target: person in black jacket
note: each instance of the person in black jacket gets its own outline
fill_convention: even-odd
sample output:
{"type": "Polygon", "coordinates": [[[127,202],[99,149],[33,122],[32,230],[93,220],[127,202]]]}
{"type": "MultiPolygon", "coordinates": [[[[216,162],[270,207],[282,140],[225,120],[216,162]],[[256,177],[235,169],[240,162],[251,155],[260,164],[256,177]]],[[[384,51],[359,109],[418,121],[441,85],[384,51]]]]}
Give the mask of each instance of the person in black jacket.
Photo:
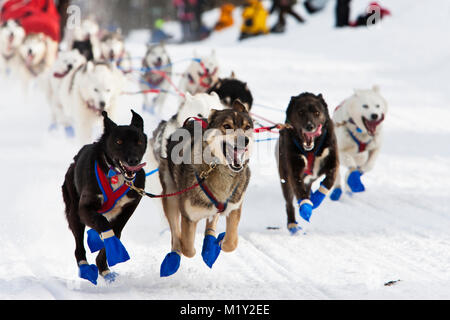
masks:
{"type": "Polygon", "coordinates": [[[285,31],[286,21],[285,15],[288,14],[292,15],[298,22],[303,23],[304,19],[300,15],[294,11],[293,7],[297,1],[295,0],[273,0],[272,6],[270,10],[270,15],[277,10],[279,11],[279,18],[277,23],[272,27],[271,32],[277,33],[281,33],[285,31]]]}

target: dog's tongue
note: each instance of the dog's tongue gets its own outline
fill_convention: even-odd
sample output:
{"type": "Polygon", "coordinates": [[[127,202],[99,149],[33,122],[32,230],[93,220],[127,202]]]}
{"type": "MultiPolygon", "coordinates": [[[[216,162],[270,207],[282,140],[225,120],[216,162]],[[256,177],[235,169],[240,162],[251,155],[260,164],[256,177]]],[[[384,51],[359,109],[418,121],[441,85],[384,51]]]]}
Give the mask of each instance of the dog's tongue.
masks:
{"type": "Polygon", "coordinates": [[[145,166],[146,166],[146,163],[145,162],[136,166],[130,166],[124,165],[125,169],[128,171],[132,172],[136,172],[140,170],[145,166]]]}
{"type": "Polygon", "coordinates": [[[307,139],[310,140],[311,140],[316,137],[321,135],[322,133],[322,125],[320,124],[314,132],[304,132],[305,137],[309,138],[307,139]]]}
{"type": "Polygon", "coordinates": [[[377,127],[384,119],[384,115],[380,118],[382,119],[370,121],[364,118],[364,122],[367,129],[369,133],[369,134],[373,136],[376,132],[377,127]]]}
{"type": "Polygon", "coordinates": [[[26,63],[28,66],[32,65],[33,60],[34,56],[30,54],[28,54],[26,59],[26,63]]]}

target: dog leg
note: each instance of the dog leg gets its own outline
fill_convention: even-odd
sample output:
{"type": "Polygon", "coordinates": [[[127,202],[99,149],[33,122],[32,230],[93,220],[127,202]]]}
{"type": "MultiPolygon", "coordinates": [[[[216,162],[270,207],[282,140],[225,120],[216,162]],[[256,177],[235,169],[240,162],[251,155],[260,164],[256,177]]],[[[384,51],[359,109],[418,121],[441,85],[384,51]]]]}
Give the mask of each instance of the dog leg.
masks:
{"type": "Polygon", "coordinates": [[[341,179],[340,168],[337,168],[336,175],[335,184],[334,189],[330,195],[330,199],[334,201],[338,201],[340,198],[342,194],[341,179]]]}
{"type": "Polygon", "coordinates": [[[235,250],[238,244],[238,226],[240,221],[242,204],[239,208],[233,211],[227,216],[226,227],[226,232],[221,247],[223,251],[228,252],[235,250]]]}
{"type": "Polygon", "coordinates": [[[183,255],[189,258],[195,256],[196,251],[194,247],[195,235],[197,224],[197,222],[192,221],[187,218],[184,216],[182,216],[181,221],[181,239],[182,251],[183,255]]]}
{"type": "Polygon", "coordinates": [[[220,243],[224,237],[225,233],[221,233],[217,239],[216,236],[216,228],[218,220],[221,215],[217,214],[213,218],[207,219],[206,223],[205,232],[205,237],[203,242],[202,251],[202,256],[203,260],[207,265],[207,266],[211,268],[217,259],[219,255],[221,250],[220,243]]]}
{"type": "MultiPolygon", "coordinates": [[[[181,240],[180,221],[180,215],[178,201],[174,199],[162,198],[163,208],[170,227],[172,239],[172,251],[167,254],[161,265],[160,272],[160,277],[166,277],[176,273],[180,265],[181,254],[182,250],[181,240]]],[[[163,193],[167,192],[165,187],[163,184],[163,193]]]]}

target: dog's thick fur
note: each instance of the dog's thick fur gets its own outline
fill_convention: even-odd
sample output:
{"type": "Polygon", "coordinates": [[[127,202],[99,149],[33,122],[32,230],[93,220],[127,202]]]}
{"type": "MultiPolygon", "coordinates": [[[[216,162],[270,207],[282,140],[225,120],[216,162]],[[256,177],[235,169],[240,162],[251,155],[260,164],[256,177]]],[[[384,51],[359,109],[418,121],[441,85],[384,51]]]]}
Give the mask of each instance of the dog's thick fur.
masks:
{"type": "Polygon", "coordinates": [[[10,72],[18,68],[18,64],[20,60],[18,53],[18,49],[23,42],[25,37],[25,32],[20,23],[14,20],[9,20],[2,23],[0,27],[0,75],[3,76],[12,73],[10,72]]]}
{"type": "MultiPolygon", "coordinates": [[[[134,167],[140,162],[146,149],[147,139],[143,129],[143,119],[134,112],[130,126],[117,126],[104,112],[104,133],[98,142],[84,146],[75,157],[66,174],[62,190],[63,197],[66,207],[65,212],[69,227],[74,236],[76,245],[75,254],[77,264],[87,262],[84,244],[84,233],[86,225],[100,233],[112,229],[115,235],[120,238],[122,230],[141,200],[141,196],[132,189],[117,202],[112,210],[102,215],[98,213],[103,203],[103,196],[96,179],[95,166],[96,160],[103,172],[107,175],[111,165],[118,172],[122,173],[120,179],[124,180],[124,163],[134,167]]],[[[104,247],[95,259],[100,275],[104,276],[109,272],[104,247]]],[[[145,172],[141,169],[135,173],[134,186],[141,188],[145,187],[145,172]]]]}
{"type": "Polygon", "coordinates": [[[188,92],[193,95],[199,93],[203,93],[207,91],[214,83],[218,81],[219,77],[220,67],[216,55],[215,51],[213,50],[210,55],[206,56],[197,57],[197,53],[194,53],[194,58],[200,61],[192,61],[183,75],[180,81],[179,88],[181,92],[188,92]]]}
{"type": "Polygon", "coordinates": [[[175,197],[162,198],[164,211],[170,226],[172,237],[172,251],[192,258],[195,254],[194,241],[197,223],[202,219],[207,218],[206,229],[207,234],[215,235],[216,225],[220,215],[227,216],[226,234],[221,245],[222,250],[226,252],[233,251],[238,245],[238,226],[241,215],[242,204],[250,177],[250,170],[248,166],[250,149],[253,142],[253,123],[244,105],[237,101],[232,109],[227,109],[218,111],[212,110],[207,121],[209,134],[196,141],[193,136],[195,126],[200,124],[195,121],[188,122],[183,129],[189,130],[192,138],[188,141],[170,141],[166,152],[169,156],[181,143],[191,151],[191,163],[184,163],[176,164],[171,156],[166,159],[162,158],[159,169],[160,179],[164,194],[176,192],[192,186],[197,182],[195,173],[200,174],[211,166],[202,155],[196,153],[197,147],[209,148],[213,157],[217,159],[218,163],[204,182],[218,200],[224,202],[229,199],[228,205],[223,213],[218,213],[218,209],[214,206],[199,186],[175,197]],[[239,159],[235,156],[229,161],[223,150],[229,147],[238,149],[239,141],[246,140],[239,148],[239,159]],[[200,156],[201,160],[196,163],[194,159],[200,156]]]}
{"type": "Polygon", "coordinates": [[[144,95],[144,100],[143,109],[151,112],[155,112],[160,115],[163,109],[167,96],[167,92],[170,88],[170,84],[169,80],[172,76],[172,65],[170,57],[164,45],[162,44],[149,44],[145,55],[142,61],[142,67],[144,71],[142,77],[144,83],[140,83],[141,90],[154,89],[159,89],[163,91],[155,95],[144,95]]]}
{"type": "MultiPolygon", "coordinates": [[[[348,169],[345,181],[347,181],[348,174],[355,170],[358,170],[363,173],[370,171],[374,166],[382,144],[382,133],[383,123],[382,121],[373,128],[367,126],[372,121],[380,121],[386,114],[388,110],[388,106],[386,100],[381,96],[379,87],[375,85],[372,89],[362,90],[355,90],[354,94],[338,106],[334,112],[333,117],[336,129],[336,135],[338,143],[340,160],[342,165],[348,169]],[[361,142],[368,143],[365,151],[359,152],[358,144],[353,139],[349,132],[361,142]]],[[[341,187],[340,173],[336,181],[336,187],[341,187]]]]}
{"type": "Polygon", "coordinates": [[[282,190],[286,203],[288,229],[297,223],[295,217],[295,210],[292,202],[295,196],[297,200],[310,198],[311,188],[313,182],[323,175],[326,175],[322,183],[329,191],[334,184],[339,164],[339,160],[333,123],[329,115],[327,105],[321,94],[316,95],[309,93],[303,93],[295,97],[292,97],[286,112],[286,119],[287,127],[280,131],[280,137],[276,150],[278,150],[277,159],[282,190]],[[306,151],[315,151],[321,148],[316,155],[313,167],[312,174],[306,176],[304,172],[308,165],[308,161],[294,141],[298,141],[298,144],[306,151]],[[319,135],[312,138],[307,138],[307,133],[314,132],[318,132],[319,125],[322,128],[319,135]]]}
{"type": "Polygon", "coordinates": [[[168,120],[167,121],[163,120],[153,132],[153,136],[149,141],[149,149],[153,150],[153,156],[159,164],[161,157],[167,158],[167,146],[168,140],[172,133],[182,126],[187,119],[191,117],[208,118],[209,114],[212,109],[220,110],[225,109],[216,93],[206,94],[208,93],[202,93],[192,96],[188,93],[186,93],[186,98],[184,102],[180,107],[177,113],[168,120]]]}
{"type": "Polygon", "coordinates": [[[76,50],[60,52],[56,61],[46,75],[45,84],[46,93],[51,111],[51,122],[54,127],[61,125],[65,127],[70,126],[70,118],[65,114],[60,97],[60,90],[64,79],[70,79],[75,71],[82,65],[86,63],[85,57],[76,50]]]}
{"type": "Polygon", "coordinates": [[[95,125],[101,122],[101,111],[107,111],[111,118],[115,120],[116,106],[118,97],[122,90],[124,82],[123,75],[115,66],[105,62],[96,62],[88,61],[73,72],[70,77],[64,78],[59,91],[59,98],[64,109],[64,114],[68,115],[72,122],[75,130],[75,134],[82,145],[91,141],[92,130],[95,125]]]}
{"type": "Polygon", "coordinates": [[[219,95],[220,99],[225,106],[231,108],[233,102],[238,99],[246,106],[248,111],[250,111],[253,103],[253,97],[251,92],[246,83],[236,78],[233,72],[229,78],[220,78],[211,88],[207,90],[208,93],[215,92],[219,95]]]}

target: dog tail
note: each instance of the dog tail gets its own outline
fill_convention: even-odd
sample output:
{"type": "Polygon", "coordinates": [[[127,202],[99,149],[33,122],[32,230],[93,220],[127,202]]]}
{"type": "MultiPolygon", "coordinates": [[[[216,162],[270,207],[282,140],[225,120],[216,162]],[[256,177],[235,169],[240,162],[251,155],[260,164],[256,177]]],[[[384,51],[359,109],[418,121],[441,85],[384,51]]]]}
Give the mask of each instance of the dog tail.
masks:
{"type": "Polygon", "coordinates": [[[71,216],[73,216],[72,212],[76,212],[78,204],[78,198],[74,183],[74,169],[75,165],[73,162],[70,166],[65,176],[64,182],[62,186],[62,192],[63,198],[65,205],[65,213],[68,220],[70,221],[71,216]]]}

